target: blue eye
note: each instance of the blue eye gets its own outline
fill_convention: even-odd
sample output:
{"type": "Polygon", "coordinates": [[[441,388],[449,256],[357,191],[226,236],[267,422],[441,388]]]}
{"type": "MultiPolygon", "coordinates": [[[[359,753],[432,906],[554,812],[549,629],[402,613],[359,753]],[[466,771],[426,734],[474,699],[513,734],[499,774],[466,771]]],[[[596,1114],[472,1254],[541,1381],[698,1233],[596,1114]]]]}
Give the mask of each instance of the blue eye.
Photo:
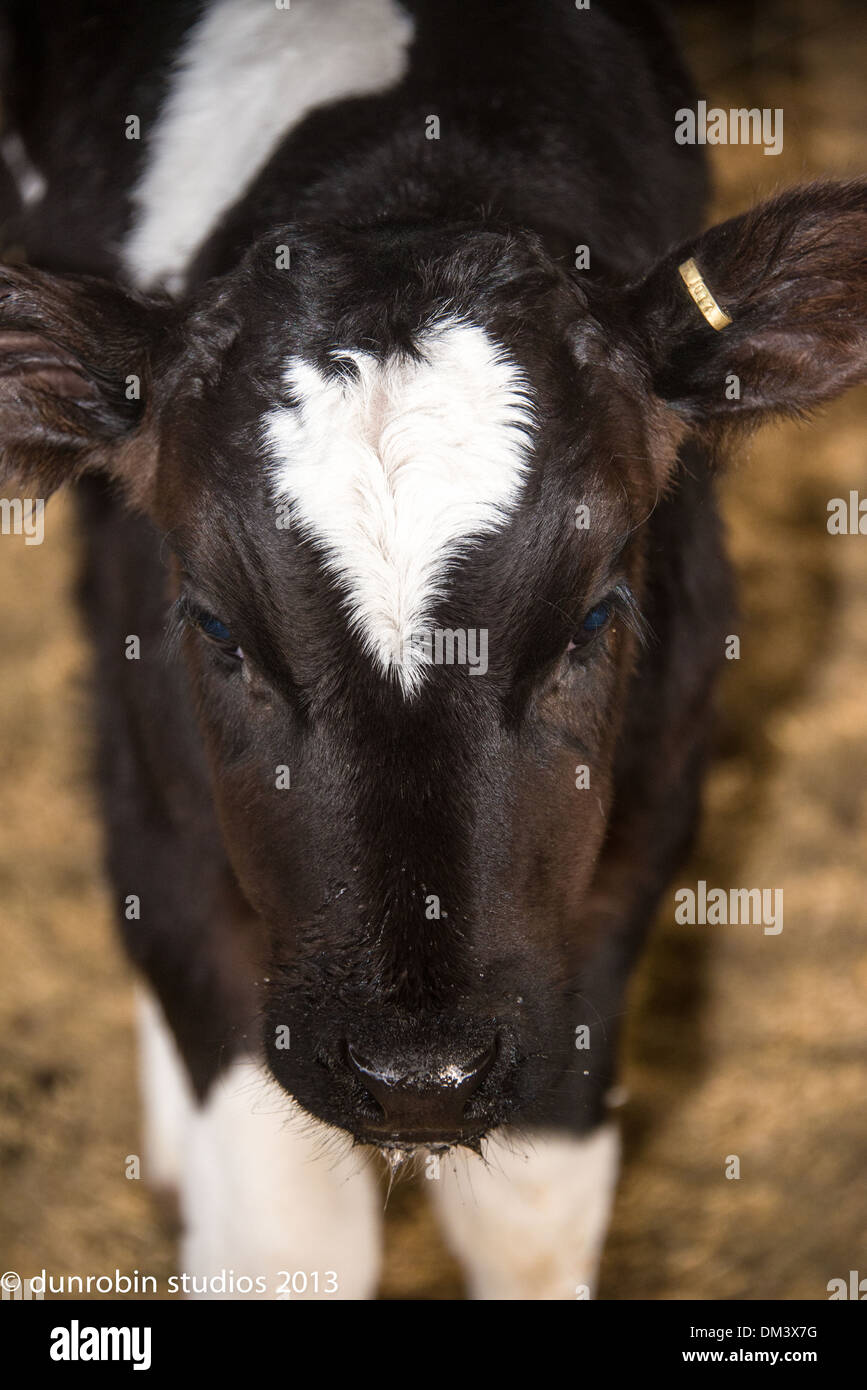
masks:
{"type": "Polygon", "coordinates": [[[593,636],[607,624],[611,614],[611,603],[603,601],[588,612],[582,623],[582,632],[593,636]]]}
{"type": "Polygon", "coordinates": [[[227,643],[231,642],[231,635],[227,627],[217,618],[207,614],[203,614],[199,622],[200,629],[207,635],[217,641],[227,643]]]}
{"type": "Polygon", "coordinates": [[[236,642],[227,626],[221,620],[206,612],[202,611],[195,615],[195,622],[200,631],[228,655],[238,660],[243,660],[243,652],[236,642]]]}
{"type": "Polygon", "coordinates": [[[573,636],[567,647],[567,652],[573,652],[588,646],[609,624],[614,608],[614,599],[603,599],[586,613],[577,632],[573,636]]]}

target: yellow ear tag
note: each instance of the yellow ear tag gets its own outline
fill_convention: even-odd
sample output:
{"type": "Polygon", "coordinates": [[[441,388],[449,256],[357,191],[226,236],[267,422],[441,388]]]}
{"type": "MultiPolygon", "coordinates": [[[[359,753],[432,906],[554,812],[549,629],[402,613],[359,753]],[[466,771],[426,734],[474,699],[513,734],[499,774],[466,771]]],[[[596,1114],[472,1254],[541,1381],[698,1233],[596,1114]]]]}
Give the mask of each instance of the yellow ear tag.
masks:
{"type": "Polygon", "coordinates": [[[708,288],[694,259],[690,258],[678,267],[679,273],[685,284],[690,295],[705,319],[715,330],[720,331],[733,321],[719,306],[708,288]]]}

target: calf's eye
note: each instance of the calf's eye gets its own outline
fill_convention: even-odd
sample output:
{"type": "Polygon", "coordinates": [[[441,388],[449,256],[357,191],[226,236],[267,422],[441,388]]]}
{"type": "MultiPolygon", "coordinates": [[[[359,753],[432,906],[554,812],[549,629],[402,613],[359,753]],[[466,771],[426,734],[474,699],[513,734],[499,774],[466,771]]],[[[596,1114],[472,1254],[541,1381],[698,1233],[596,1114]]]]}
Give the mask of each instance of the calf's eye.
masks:
{"type": "Polygon", "coordinates": [[[226,655],[237,661],[243,660],[243,651],[232,636],[227,626],[218,617],[203,611],[196,614],[195,619],[196,625],[203,634],[226,655]]]}
{"type": "Polygon", "coordinates": [[[584,649],[596,639],[609,625],[614,611],[614,598],[610,597],[602,600],[586,613],[579,628],[570,641],[566,651],[571,652],[584,649]]]}

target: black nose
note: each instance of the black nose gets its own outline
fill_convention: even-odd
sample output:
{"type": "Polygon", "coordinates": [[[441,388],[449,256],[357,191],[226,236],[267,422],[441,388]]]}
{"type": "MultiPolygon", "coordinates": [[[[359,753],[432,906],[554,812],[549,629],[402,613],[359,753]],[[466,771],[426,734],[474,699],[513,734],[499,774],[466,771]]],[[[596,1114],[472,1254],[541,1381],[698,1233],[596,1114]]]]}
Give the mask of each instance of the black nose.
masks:
{"type": "Polygon", "coordinates": [[[496,1039],[482,1052],[477,1048],[429,1057],[382,1058],[348,1044],[347,1053],[353,1072],[375,1102],[382,1118],[364,1121],[365,1136],[375,1140],[395,1140],[410,1143],[458,1141],[468,1127],[466,1113],[467,1103],[481,1084],[495,1060],[497,1049],[496,1039]]]}

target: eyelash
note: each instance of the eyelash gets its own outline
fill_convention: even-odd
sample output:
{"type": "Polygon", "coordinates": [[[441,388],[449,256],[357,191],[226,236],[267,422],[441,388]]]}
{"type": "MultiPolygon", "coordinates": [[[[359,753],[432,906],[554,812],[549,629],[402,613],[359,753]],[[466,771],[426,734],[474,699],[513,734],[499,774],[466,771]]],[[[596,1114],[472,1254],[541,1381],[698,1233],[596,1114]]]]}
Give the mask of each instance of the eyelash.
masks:
{"type": "Polygon", "coordinates": [[[610,606],[610,614],[598,627],[597,631],[583,632],[580,627],[567,646],[567,655],[574,661],[580,660],[611,627],[619,618],[634,633],[642,645],[646,644],[649,634],[649,630],[632,592],[627,584],[623,583],[616,586],[585,611],[582,622],[584,622],[603,606],[610,606]]]}

